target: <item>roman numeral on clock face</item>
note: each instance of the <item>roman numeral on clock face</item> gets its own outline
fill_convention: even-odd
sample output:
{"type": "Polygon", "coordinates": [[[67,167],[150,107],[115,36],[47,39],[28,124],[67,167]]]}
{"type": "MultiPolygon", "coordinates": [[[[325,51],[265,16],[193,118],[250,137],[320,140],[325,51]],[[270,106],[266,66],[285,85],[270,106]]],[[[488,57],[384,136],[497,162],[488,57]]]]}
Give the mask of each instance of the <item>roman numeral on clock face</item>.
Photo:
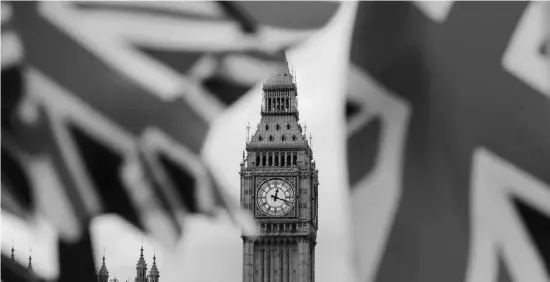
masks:
{"type": "Polygon", "coordinates": [[[294,192],[292,186],[283,180],[277,179],[265,181],[259,188],[258,191],[258,208],[265,214],[269,216],[281,216],[287,214],[292,208],[292,203],[294,203],[294,192]]]}

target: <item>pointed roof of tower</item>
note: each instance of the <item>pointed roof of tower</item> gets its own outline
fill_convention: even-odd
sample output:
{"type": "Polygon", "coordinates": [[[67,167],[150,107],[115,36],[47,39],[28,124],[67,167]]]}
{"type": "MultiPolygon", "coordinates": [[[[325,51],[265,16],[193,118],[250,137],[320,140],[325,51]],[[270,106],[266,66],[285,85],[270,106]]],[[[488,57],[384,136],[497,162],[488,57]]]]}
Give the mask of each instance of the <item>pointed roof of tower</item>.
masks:
{"type": "Polygon", "coordinates": [[[156,257],[154,254],[153,259],[153,263],[150,270],[149,275],[149,276],[154,277],[159,277],[159,271],[157,267],[156,261],[156,257]]]}
{"type": "Polygon", "coordinates": [[[296,101],[297,91],[296,84],[288,66],[288,62],[285,62],[284,67],[265,82],[263,87],[264,93],[264,100],[262,103],[262,118],[251,138],[247,142],[246,149],[253,149],[272,148],[283,149],[287,148],[289,149],[304,148],[309,150],[309,146],[303,129],[299,122],[297,105],[296,101]],[[268,100],[275,101],[279,101],[277,96],[270,96],[281,92],[290,95],[290,102],[280,104],[281,110],[277,109],[275,105],[267,106],[268,100]]]}
{"type": "Polygon", "coordinates": [[[296,87],[293,75],[290,71],[288,66],[288,62],[285,57],[285,62],[277,73],[266,80],[266,81],[263,85],[264,90],[272,89],[287,88],[294,88],[296,87]]]}
{"type": "Polygon", "coordinates": [[[11,257],[9,257],[13,260],[15,260],[15,255],[14,254],[15,250],[13,246],[12,245],[11,252],[11,257]]]}
{"type": "Polygon", "coordinates": [[[106,266],[105,261],[105,255],[103,255],[102,260],[102,265],[98,273],[98,276],[103,277],[108,277],[109,275],[109,273],[106,266]]]}
{"type": "Polygon", "coordinates": [[[147,265],[144,258],[143,252],[144,250],[142,245],[140,251],[140,256],[137,263],[136,268],[139,269],[146,269],[147,267],[147,265]]]}

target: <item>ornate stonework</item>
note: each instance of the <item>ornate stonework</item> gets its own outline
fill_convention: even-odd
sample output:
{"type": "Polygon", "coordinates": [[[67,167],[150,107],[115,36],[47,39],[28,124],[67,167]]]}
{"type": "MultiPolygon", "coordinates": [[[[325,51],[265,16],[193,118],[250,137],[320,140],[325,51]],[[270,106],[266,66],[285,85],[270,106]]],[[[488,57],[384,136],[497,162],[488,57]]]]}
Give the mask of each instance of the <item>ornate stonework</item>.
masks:
{"type": "Polygon", "coordinates": [[[247,141],[245,154],[241,168],[241,207],[252,215],[258,223],[257,236],[253,237],[241,236],[243,240],[243,281],[248,282],[262,281],[293,282],[314,281],[314,263],[318,216],[318,192],[318,176],[311,150],[304,131],[299,123],[299,116],[297,104],[297,88],[288,69],[265,82],[263,89],[261,119],[252,137],[247,141]]]}

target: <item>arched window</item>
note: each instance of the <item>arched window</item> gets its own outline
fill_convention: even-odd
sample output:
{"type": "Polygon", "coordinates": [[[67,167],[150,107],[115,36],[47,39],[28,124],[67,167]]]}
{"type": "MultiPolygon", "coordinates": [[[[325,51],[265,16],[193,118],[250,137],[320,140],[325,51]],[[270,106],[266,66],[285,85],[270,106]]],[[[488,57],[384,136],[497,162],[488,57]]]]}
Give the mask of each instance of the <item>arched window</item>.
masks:
{"type": "Polygon", "coordinates": [[[281,160],[281,166],[285,166],[286,162],[285,161],[286,158],[284,153],[282,153],[281,160]]]}
{"type": "Polygon", "coordinates": [[[287,166],[291,166],[291,156],[289,153],[287,156],[287,161],[286,162],[287,166]]]}
{"type": "Polygon", "coordinates": [[[273,164],[273,155],[271,154],[269,154],[268,159],[268,166],[272,166],[273,164]]]}
{"type": "Polygon", "coordinates": [[[276,130],[280,130],[280,128],[281,128],[279,124],[276,124],[276,130]]]}
{"type": "Polygon", "coordinates": [[[289,105],[290,107],[289,98],[286,98],[285,100],[286,102],[286,106],[285,104],[286,108],[286,111],[289,111],[290,109],[289,105]]]}
{"type": "Polygon", "coordinates": [[[269,130],[269,125],[267,123],[265,126],[266,131],[267,130],[269,130]]]}
{"type": "Polygon", "coordinates": [[[273,141],[274,139],[274,138],[271,134],[269,137],[269,141],[273,141]]]}
{"type": "Polygon", "coordinates": [[[260,166],[260,156],[258,155],[256,155],[256,166],[260,166]]]}
{"type": "Polygon", "coordinates": [[[297,164],[297,156],[295,153],[293,156],[293,165],[296,166],[297,164]]]}
{"type": "Polygon", "coordinates": [[[279,166],[279,155],[277,152],[274,156],[274,164],[275,166],[279,166]]]}
{"type": "Polygon", "coordinates": [[[286,141],[286,137],[284,134],[281,139],[282,139],[283,142],[286,141]]]}
{"type": "Polygon", "coordinates": [[[266,155],[265,154],[262,154],[262,166],[266,166],[266,160],[267,162],[266,155]]]}
{"type": "Polygon", "coordinates": [[[297,139],[295,135],[293,135],[292,138],[293,141],[297,141],[295,140],[297,139]]]}
{"type": "Polygon", "coordinates": [[[263,140],[263,137],[260,135],[259,134],[258,140],[261,141],[263,140]]]}
{"type": "Polygon", "coordinates": [[[290,130],[291,129],[291,125],[289,124],[287,124],[287,130],[290,130]]]}

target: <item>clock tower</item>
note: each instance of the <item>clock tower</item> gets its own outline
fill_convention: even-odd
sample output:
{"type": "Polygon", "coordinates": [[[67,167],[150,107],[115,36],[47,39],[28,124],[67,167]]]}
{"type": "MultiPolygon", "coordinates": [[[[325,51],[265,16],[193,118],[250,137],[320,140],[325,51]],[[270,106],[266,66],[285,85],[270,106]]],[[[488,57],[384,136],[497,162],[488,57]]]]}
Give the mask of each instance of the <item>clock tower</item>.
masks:
{"type": "Polygon", "coordinates": [[[252,136],[246,143],[246,149],[241,166],[241,207],[256,219],[258,228],[256,237],[243,236],[243,282],[307,282],[314,281],[315,249],[318,224],[317,212],[318,174],[305,131],[299,123],[299,115],[297,99],[297,86],[287,66],[283,71],[267,80],[263,85],[261,115],[261,120],[252,136]]]}

